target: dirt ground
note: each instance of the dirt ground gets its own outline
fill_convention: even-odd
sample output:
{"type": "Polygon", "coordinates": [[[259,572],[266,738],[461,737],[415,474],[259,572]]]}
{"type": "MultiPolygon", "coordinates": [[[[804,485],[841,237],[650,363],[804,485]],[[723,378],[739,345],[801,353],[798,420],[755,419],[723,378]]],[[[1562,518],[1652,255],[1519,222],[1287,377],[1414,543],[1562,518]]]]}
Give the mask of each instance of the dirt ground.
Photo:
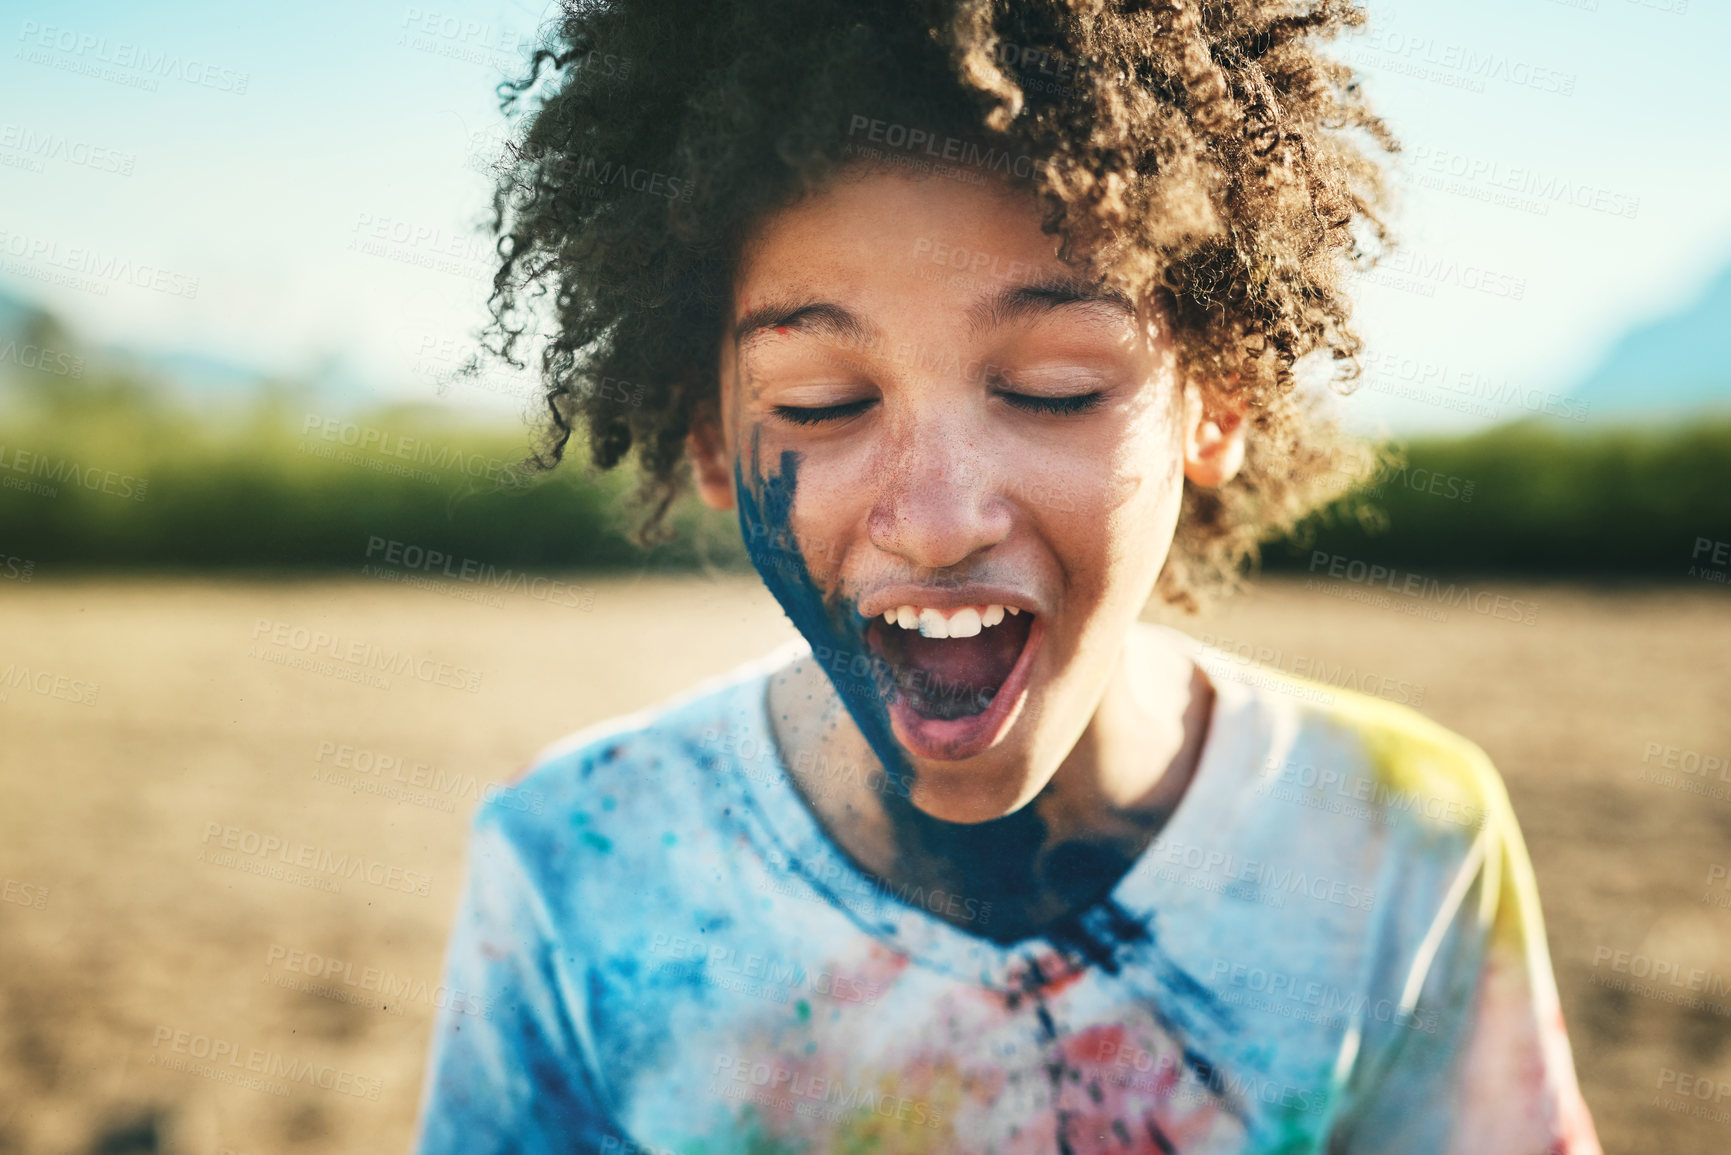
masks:
{"type": "MultiPolygon", "coordinates": [[[[584,579],[539,598],[378,582],[47,581],[0,591],[0,1152],[189,1155],[406,1151],[411,1140],[444,943],[460,880],[466,820],[481,795],[515,774],[541,746],[583,725],[650,703],[792,636],[770,599],[752,579],[584,579]],[[365,675],[352,655],[411,655],[406,672],[365,675]],[[316,1067],[324,1087],[249,1074],[247,1063],[278,1072],[316,1067]]],[[[1485,746],[1505,775],[1537,869],[1557,978],[1583,1084],[1608,1152],[1718,1155],[1731,1146],[1731,991],[1688,990],[1692,967],[1731,982],[1731,772],[1708,760],[1731,756],[1731,591],[1716,587],[1627,590],[1496,586],[1537,606],[1532,625],[1457,607],[1441,622],[1285,581],[1187,627],[1286,669],[1332,677],[1420,707],[1485,746]]]]}

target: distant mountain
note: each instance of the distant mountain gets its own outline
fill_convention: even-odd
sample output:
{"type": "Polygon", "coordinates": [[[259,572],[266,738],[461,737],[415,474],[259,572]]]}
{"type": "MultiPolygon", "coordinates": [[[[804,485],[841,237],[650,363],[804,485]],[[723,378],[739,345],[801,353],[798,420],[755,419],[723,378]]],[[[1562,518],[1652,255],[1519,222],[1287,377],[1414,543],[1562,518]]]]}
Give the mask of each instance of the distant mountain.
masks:
{"type": "Polygon", "coordinates": [[[1591,417],[1643,415],[1666,418],[1704,409],[1731,409],[1731,269],[1729,265],[1704,290],[1698,298],[1680,311],[1630,329],[1572,392],[1572,396],[1589,404],[1591,417]]]}
{"type": "Polygon", "coordinates": [[[161,351],[144,351],[122,346],[111,346],[101,351],[104,359],[112,363],[128,366],[168,383],[182,393],[193,395],[215,395],[253,392],[269,381],[269,375],[256,367],[243,365],[203,353],[177,350],[161,351]]]}
{"type": "MultiPolygon", "coordinates": [[[[201,406],[251,403],[268,385],[285,388],[310,401],[342,408],[378,402],[385,395],[340,359],[327,357],[317,365],[289,375],[197,350],[144,347],[123,344],[89,345],[43,309],[39,302],[0,288],[0,350],[9,342],[27,338],[26,331],[37,332],[36,340],[42,340],[40,326],[47,323],[58,336],[47,339],[65,352],[84,358],[90,367],[86,378],[104,369],[143,379],[163,395],[201,406]]],[[[0,384],[4,383],[8,366],[0,362],[0,384]]]]}
{"type": "Polygon", "coordinates": [[[23,298],[15,296],[0,288],[0,338],[18,333],[31,316],[40,311],[37,305],[23,298]]]}

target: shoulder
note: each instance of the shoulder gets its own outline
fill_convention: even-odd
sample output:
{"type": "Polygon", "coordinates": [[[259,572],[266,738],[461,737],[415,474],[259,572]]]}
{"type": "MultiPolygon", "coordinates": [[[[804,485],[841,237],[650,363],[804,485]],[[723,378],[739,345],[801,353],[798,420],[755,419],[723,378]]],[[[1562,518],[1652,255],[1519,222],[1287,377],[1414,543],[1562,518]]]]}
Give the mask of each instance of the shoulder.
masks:
{"type": "Polygon", "coordinates": [[[1267,760],[1257,771],[1259,791],[1279,793],[1337,813],[1355,814],[1384,826],[1406,827],[1467,844],[1484,834],[1504,832],[1513,820],[1505,786],[1490,758],[1478,745],[1404,704],[1355,689],[1351,671],[1325,681],[1302,677],[1196,642],[1192,656],[1221,694],[1245,714],[1258,719],[1267,736],[1267,760]]]}
{"type": "Polygon", "coordinates": [[[512,787],[485,800],[474,816],[473,831],[477,844],[506,842],[522,861],[569,870],[574,864],[610,858],[621,864],[655,857],[694,828],[712,819],[710,802],[724,766],[739,763],[742,750],[761,744],[760,759],[774,759],[763,721],[763,696],[768,676],[799,655],[785,647],[706,681],[658,705],[585,728],[547,746],[512,787]]]}
{"type": "Polygon", "coordinates": [[[1373,793],[1392,803],[1404,804],[1415,820],[1470,829],[1499,828],[1512,813],[1503,781],[1492,761],[1480,746],[1409,707],[1357,691],[1309,684],[1332,695],[1332,701],[1308,703],[1303,711],[1305,726],[1314,733],[1331,735],[1340,745],[1356,745],[1374,786],[1373,793]]]}

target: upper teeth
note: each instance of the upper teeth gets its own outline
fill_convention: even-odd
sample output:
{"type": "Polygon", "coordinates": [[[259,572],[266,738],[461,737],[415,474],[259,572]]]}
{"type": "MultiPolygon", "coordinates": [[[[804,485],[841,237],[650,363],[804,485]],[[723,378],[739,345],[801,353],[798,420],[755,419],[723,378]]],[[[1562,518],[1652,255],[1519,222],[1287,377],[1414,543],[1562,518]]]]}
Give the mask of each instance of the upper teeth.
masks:
{"type": "Polygon", "coordinates": [[[982,607],[964,607],[947,612],[940,609],[905,605],[885,611],[883,615],[885,622],[909,630],[918,630],[923,636],[932,638],[969,637],[978,635],[983,628],[994,626],[1002,622],[1006,615],[1018,615],[1021,611],[1016,607],[993,604],[982,607]]]}

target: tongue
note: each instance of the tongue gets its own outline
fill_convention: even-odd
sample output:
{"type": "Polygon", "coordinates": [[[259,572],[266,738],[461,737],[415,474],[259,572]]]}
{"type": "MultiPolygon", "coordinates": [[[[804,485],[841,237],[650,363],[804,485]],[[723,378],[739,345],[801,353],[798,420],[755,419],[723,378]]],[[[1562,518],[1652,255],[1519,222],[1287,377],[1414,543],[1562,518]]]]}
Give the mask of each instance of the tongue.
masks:
{"type": "Polygon", "coordinates": [[[896,668],[898,684],[912,706],[921,714],[945,719],[974,715],[984,710],[1013,669],[1028,638],[1032,614],[1015,616],[970,638],[930,638],[879,622],[871,632],[873,643],[896,668]]]}

